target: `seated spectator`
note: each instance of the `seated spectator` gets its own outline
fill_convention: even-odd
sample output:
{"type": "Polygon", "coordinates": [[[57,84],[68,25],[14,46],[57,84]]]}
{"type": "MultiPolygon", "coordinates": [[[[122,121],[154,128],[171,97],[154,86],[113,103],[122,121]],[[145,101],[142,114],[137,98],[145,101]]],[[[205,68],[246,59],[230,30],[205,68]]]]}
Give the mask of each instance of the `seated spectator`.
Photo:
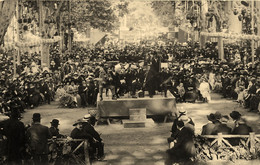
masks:
{"type": "Polygon", "coordinates": [[[104,157],[104,143],[103,143],[99,133],[94,129],[94,126],[96,121],[95,117],[90,115],[91,114],[88,114],[84,116],[83,121],[83,128],[82,128],[84,132],[86,132],[89,136],[90,134],[90,138],[88,139],[91,147],[92,147],[92,152],[90,154],[91,158],[92,156],[93,158],[96,153],[97,155],[97,159],[103,159],[104,157]],[[97,150],[97,153],[96,152],[97,150]]]}
{"type": "Polygon", "coordinates": [[[180,101],[183,102],[184,101],[185,89],[183,83],[181,83],[177,86],[178,92],[178,94],[180,98],[180,101]]]}
{"type": "Polygon", "coordinates": [[[218,133],[227,134],[231,134],[232,129],[231,128],[227,126],[227,123],[229,119],[229,117],[225,115],[226,116],[223,116],[219,119],[216,120],[214,130],[213,128],[212,135],[217,135],[218,133]]]}
{"type": "Polygon", "coordinates": [[[63,85],[59,84],[57,85],[58,89],[56,90],[55,97],[55,101],[60,101],[60,100],[66,93],[65,88],[64,90],[63,85]]]}
{"type": "Polygon", "coordinates": [[[85,115],[83,119],[79,119],[73,126],[77,126],[72,130],[71,135],[71,137],[75,139],[88,139],[91,148],[89,152],[90,156],[91,159],[95,159],[102,160],[104,157],[104,144],[101,139],[99,134],[96,131],[93,126],[95,122],[96,121],[94,117],[88,114],[89,115],[85,115]],[[97,154],[97,157],[96,159],[95,154],[97,154]],[[96,152],[97,150],[97,153],[96,152]]]}
{"type": "Polygon", "coordinates": [[[208,123],[202,127],[202,131],[201,135],[211,135],[213,130],[214,130],[215,126],[216,119],[214,114],[212,112],[209,116],[208,114],[207,116],[209,123],[208,123]]]}
{"type": "MultiPolygon", "coordinates": [[[[251,127],[247,125],[246,120],[244,117],[241,117],[237,122],[238,125],[233,129],[232,134],[239,135],[249,135],[250,132],[253,132],[251,127]]],[[[230,141],[232,145],[239,145],[240,139],[241,138],[233,138],[235,139],[231,139],[230,141]]]]}
{"type": "Polygon", "coordinates": [[[65,136],[63,134],[62,136],[59,132],[59,128],[57,127],[61,124],[59,124],[59,120],[55,119],[53,119],[51,123],[50,121],[51,125],[51,127],[49,129],[52,137],[61,138],[65,136]]]}
{"type": "Polygon", "coordinates": [[[200,83],[199,90],[202,96],[204,102],[209,102],[211,100],[210,91],[210,86],[206,79],[207,78],[202,78],[202,82],[200,83]]]}
{"type": "Polygon", "coordinates": [[[194,132],[190,129],[185,127],[183,121],[177,121],[177,128],[179,131],[178,136],[177,134],[176,139],[173,143],[171,148],[166,151],[167,155],[166,161],[165,164],[167,165],[171,165],[174,163],[182,162],[186,162],[190,160],[191,157],[195,155],[195,148],[193,140],[194,134],[194,132]]]}
{"type": "Polygon", "coordinates": [[[234,128],[238,126],[238,123],[237,123],[239,119],[240,119],[242,115],[237,111],[233,111],[230,113],[230,117],[233,119],[234,123],[234,126],[231,128],[234,128]]]}
{"type": "Polygon", "coordinates": [[[194,130],[194,125],[195,125],[191,118],[187,116],[187,111],[182,108],[179,111],[179,115],[177,117],[173,122],[173,124],[171,130],[171,137],[168,138],[168,142],[169,144],[176,139],[177,134],[178,136],[179,130],[177,128],[177,123],[178,121],[182,121],[185,122],[185,126],[188,128],[190,128],[193,132],[194,130]]]}

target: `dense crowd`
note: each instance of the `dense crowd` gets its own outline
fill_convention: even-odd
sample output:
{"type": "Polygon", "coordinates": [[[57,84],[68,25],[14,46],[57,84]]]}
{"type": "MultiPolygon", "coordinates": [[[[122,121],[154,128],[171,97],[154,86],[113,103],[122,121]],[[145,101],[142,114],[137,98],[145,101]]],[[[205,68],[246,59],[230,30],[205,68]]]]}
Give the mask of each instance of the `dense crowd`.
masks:
{"type": "Polygon", "coordinates": [[[59,101],[61,106],[70,107],[84,107],[96,105],[98,93],[102,101],[104,90],[106,95],[111,91],[113,100],[123,96],[128,92],[134,98],[141,96],[143,91],[148,90],[150,98],[156,93],[155,91],[163,92],[167,98],[167,89],[175,96],[178,102],[193,102],[200,100],[207,102],[211,100],[209,92],[214,91],[221,93],[223,97],[235,99],[242,105],[251,110],[258,110],[259,100],[259,73],[260,68],[258,57],[254,68],[249,61],[249,48],[245,47],[240,48],[235,45],[228,45],[225,47],[226,61],[220,61],[217,57],[217,50],[214,43],[207,43],[206,48],[200,49],[198,43],[179,44],[181,43],[169,43],[162,45],[156,44],[149,44],[145,42],[137,45],[128,45],[124,47],[120,47],[116,45],[109,45],[105,47],[98,46],[90,48],[83,48],[73,44],[72,53],[64,52],[60,54],[58,45],[52,46],[50,50],[50,69],[46,66],[41,66],[39,53],[21,55],[20,65],[17,65],[17,74],[13,77],[12,70],[12,52],[1,52],[1,73],[1,113],[8,113],[12,107],[19,108],[22,113],[25,108],[33,108],[38,106],[43,103],[49,103],[54,100],[59,101]]]}
{"type": "MultiPolygon", "coordinates": [[[[259,88],[260,82],[259,76],[260,72],[259,57],[255,58],[256,62],[254,66],[250,63],[249,48],[245,47],[240,48],[235,45],[228,45],[225,49],[225,54],[226,60],[221,61],[217,57],[217,51],[215,43],[207,43],[205,48],[200,48],[198,43],[188,43],[184,44],[176,43],[169,43],[162,45],[155,43],[151,44],[146,42],[139,44],[129,44],[123,48],[116,45],[109,45],[105,47],[100,46],[85,48],[73,45],[71,53],[65,52],[60,53],[58,45],[53,45],[50,50],[50,68],[41,64],[40,55],[36,53],[32,54],[21,54],[20,64],[16,68],[16,76],[13,72],[13,66],[12,51],[8,52],[1,52],[1,80],[0,113],[11,116],[11,121],[19,126],[24,127],[18,120],[20,114],[27,108],[33,108],[46,103],[50,104],[53,101],[58,101],[61,107],[67,107],[72,108],[94,106],[97,104],[97,99],[101,100],[108,96],[111,99],[117,99],[121,97],[131,97],[133,98],[144,97],[144,91],[148,91],[150,98],[160,91],[165,97],[169,97],[169,92],[175,97],[177,102],[194,102],[198,101],[211,102],[211,91],[220,93],[223,97],[233,99],[240,105],[252,111],[259,111],[259,106],[260,92],[259,88]]],[[[175,147],[182,146],[180,142],[176,141],[175,130],[183,130],[184,139],[189,140],[194,134],[194,124],[184,112],[185,115],[179,115],[173,127],[172,141],[176,142],[175,147]]],[[[217,127],[223,128],[223,123],[229,118],[218,113],[207,116],[212,125],[203,127],[203,134],[217,134],[219,131],[217,127]],[[209,127],[214,130],[206,130],[209,127]]],[[[93,131],[92,127],[83,126],[85,121],[81,120],[75,123],[76,128],[72,132],[71,136],[75,138],[89,137],[81,129],[85,127],[93,131]]],[[[98,143],[93,146],[100,149],[100,155],[102,155],[103,145],[99,136],[95,138],[98,143]]],[[[239,117],[234,118],[237,122],[237,126],[246,121],[237,114],[239,117]]],[[[236,133],[238,129],[234,128],[224,130],[230,133],[236,133]]],[[[34,117],[36,123],[39,123],[39,115],[34,117]]],[[[52,121],[55,123],[54,133],[57,128],[57,121],[52,121]]],[[[169,153],[175,152],[176,147],[174,151],[170,150],[169,153]]],[[[34,158],[37,162],[38,157],[34,158]]]]}

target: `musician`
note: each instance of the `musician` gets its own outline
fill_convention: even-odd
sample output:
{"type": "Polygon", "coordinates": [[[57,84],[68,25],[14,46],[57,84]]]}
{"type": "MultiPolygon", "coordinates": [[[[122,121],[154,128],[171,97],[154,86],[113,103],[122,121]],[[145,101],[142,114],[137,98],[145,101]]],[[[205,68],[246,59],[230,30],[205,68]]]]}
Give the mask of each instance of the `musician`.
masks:
{"type": "Polygon", "coordinates": [[[42,80],[41,82],[40,89],[40,93],[43,94],[45,99],[48,103],[49,104],[50,104],[51,98],[51,92],[47,83],[47,82],[42,80]]]}
{"type": "Polygon", "coordinates": [[[124,95],[127,91],[126,76],[125,70],[123,69],[122,68],[119,74],[119,79],[120,83],[118,93],[120,96],[124,96],[124,95]]]}
{"type": "Polygon", "coordinates": [[[109,90],[110,88],[112,95],[112,99],[114,100],[118,99],[117,98],[115,91],[115,76],[111,68],[109,68],[107,72],[106,85],[106,89],[109,90]]]}
{"type": "Polygon", "coordinates": [[[83,82],[79,85],[78,90],[78,94],[80,95],[81,101],[81,105],[84,109],[87,105],[87,93],[88,89],[86,81],[81,81],[83,82]]]}
{"type": "Polygon", "coordinates": [[[136,98],[136,94],[137,82],[138,81],[137,78],[137,72],[134,68],[136,67],[134,66],[129,66],[128,70],[127,71],[125,76],[126,78],[126,84],[128,88],[128,92],[130,92],[131,96],[134,98],[136,98]]]}

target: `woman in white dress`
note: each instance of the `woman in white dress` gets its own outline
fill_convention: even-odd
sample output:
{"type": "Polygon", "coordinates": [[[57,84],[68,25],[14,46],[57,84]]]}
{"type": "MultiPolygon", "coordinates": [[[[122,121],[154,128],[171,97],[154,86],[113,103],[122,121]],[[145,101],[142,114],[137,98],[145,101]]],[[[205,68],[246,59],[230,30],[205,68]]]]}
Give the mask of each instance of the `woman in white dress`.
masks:
{"type": "Polygon", "coordinates": [[[202,78],[202,82],[200,83],[199,90],[205,102],[207,102],[211,101],[210,90],[210,86],[206,79],[204,78],[202,78]]]}
{"type": "Polygon", "coordinates": [[[216,89],[215,88],[215,73],[213,73],[212,70],[209,74],[209,83],[211,87],[212,90],[216,89]]]}

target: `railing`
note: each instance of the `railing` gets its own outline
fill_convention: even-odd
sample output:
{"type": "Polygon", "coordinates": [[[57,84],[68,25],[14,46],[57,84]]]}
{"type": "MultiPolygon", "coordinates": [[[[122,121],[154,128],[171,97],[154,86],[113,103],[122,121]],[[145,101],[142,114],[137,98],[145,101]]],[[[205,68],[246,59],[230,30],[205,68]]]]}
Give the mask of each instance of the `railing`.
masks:
{"type": "MultiPolygon", "coordinates": [[[[230,160],[232,156],[232,153],[235,158],[233,159],[241,159],[241,156],[242,157],[246,159],[253,159],[259,157],[260,150],[259,145],[260,147],[260,134],[256,134],[253,132],[248,135],[224,135],[221,133],[216,134],[218,135],[198,135],[196,138],[195,143],[197,143],[197,157],[202,156],[200,157],[206,156],[209,160],[220,159],[222,159],[218,155],[218,154],[222,155],[218,150],[219,149],[230,149],[224,153],[229,154],[224,158],[229,157],[230,160]],[[243,150],[248,155],[250,155],[250,158],[244,157],[242,154],[241,150],[243,150]],[[238,143],[238,145],[232,145],[232,139],[236,139],[238,143]],[[200,141],[199,138],[201,138],[205,140],[206,141],[200,141]],[[213,140],[208,140],[211,139],[213,140]],[[215,157],[217,156],[218,158],[215,157]]],[[[223,156],[224,154],[222,153],[223,156]]]]}
{"type": "Polygon", "coordinates": [[[211,142],[211,146],[215,144],[217,141],[217,145],[220,146],[224,143],[226,145],[232,148],[234,147],[225,139],[237,138],[240,138],[240,142],[241,140],[241,138],[248,138],[247,139],[245,144],[247,145],[244,147],[248,147],[251,153],[254,154],[255,154],[255,145],[257,142],[260,143],[260,134],[257,134],[257,135],[253,132],[252,132],[248,135],[223,135],[222,133],[218,133],[218,135],[201,135],[201,137],[206,138],[216,139],[211,142]]]}
{"type": "MultiPolygon", "coordinates": [[[[84,151],[84,163],[85,165],[89,165],[91,164],[89,156],[89,144],[88,140],[84,139],[74,139],[60,138],[56,139],[55,138],[51,139],[48,139],[48,143],[50,147],[50,145],[55,143],[57,144],[65,144],[69,142],[80,142],[79,146],[78,144],[77,146],[74,150],[69,153],[69,155],[73,157],[76,162],[77,160],[77,156],[75,155],[76,151],[78,151],[83,145],[84,151]]],[[[4,141],[4,139],[0,139],[0,143],[2,141],[4,141]]],[[[77,164],[81,164],[79,163],[77,162],[77,164]]]]}

